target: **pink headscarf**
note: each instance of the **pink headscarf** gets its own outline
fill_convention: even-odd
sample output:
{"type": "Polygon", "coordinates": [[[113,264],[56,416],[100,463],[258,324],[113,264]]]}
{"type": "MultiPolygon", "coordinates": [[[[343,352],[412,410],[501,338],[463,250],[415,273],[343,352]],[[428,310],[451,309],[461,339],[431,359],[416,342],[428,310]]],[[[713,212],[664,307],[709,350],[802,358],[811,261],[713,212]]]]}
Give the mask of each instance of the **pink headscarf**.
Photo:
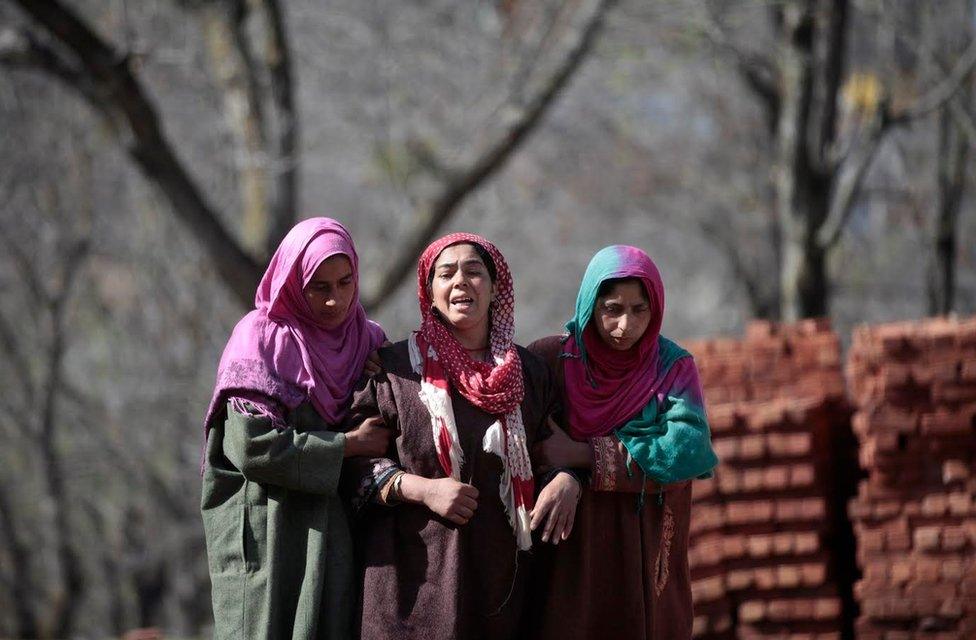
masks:
{"type": "Polygon", "coordinates": [[[317,216],[301,222],[291,229],[278,247],[258,287],[255,297],[255,308],[237,324],[225,348],[218,368],[217,381],[205,421],[205,432],[209,432],[212,422],[220,413],[228,397],[241,392],[256,391],[279,401],[292,410],[308,399],[327,424],[336,424],[346,415],[354,383],[362,372],[367,355],[386,340],[382,328],[367,318],[358,297],[358,258],[348,231],[337,220],[317,216]],[[316,319],[304,295],[304,290],[318,266],[329,257],[341,254],[349,258],[356,287],[346,317],[338,327],[329,330],[316,319]]]}

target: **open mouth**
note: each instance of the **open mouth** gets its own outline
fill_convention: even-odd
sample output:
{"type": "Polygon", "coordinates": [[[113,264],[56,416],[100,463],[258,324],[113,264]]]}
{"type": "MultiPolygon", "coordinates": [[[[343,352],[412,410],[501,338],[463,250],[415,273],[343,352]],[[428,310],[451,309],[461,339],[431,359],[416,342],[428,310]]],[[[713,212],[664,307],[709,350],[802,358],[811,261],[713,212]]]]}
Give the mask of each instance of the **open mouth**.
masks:
{"type": "Polygon", "coordinates": [[[473,304],[473,299],[469,297],[459,297],[450,300],[450,304],[458,309],[463,310],[470,308],[473,304]]]}

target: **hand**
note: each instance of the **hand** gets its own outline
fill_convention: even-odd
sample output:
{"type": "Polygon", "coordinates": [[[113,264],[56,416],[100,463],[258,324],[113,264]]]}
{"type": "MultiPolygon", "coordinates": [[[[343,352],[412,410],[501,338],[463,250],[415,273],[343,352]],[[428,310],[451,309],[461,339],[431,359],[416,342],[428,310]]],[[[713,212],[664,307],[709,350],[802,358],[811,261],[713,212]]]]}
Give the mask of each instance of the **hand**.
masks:
{"type": "Polygon", "coordinates": [[[530,528],[534,531],[545,521],[545,526],[542,536],[543,542],[551,542],[557,545],[560,540],[566,540],[571,533],[574,523],[577,504],[582,490],[579,483],[570,473],[560,472],[542,490],[531,513],[530,528]]]}
{"type": "Polygon", "coordinates": [[[345,434],[345,444],[344,457],[362,456],[373,457],[378,457],[385,454],[389,445],[389,441],[393,433],[385,424],[380,416],[374,416],[364,420],[359,426],[345,434]]]}
{"type": "Polygon", "coordinates": [[[548,423],[552,432],[551,436],[533,447],[533,457],[537,470],[544,472],[559,467],[567,467],[589,469],[592,465],[589,443],[575,441],[566,434],[552,419],[548,417],[548,423]]]}
{"type": "Polygon", "coordinates": [[[473,515],[478,505],[477,501],[478,491],[474,486],[456,481],[452,478],[441,478],[427,481],[424,488],[422,501],[424,505],[434,513],[458,525],[466,524],[473,515]]]}

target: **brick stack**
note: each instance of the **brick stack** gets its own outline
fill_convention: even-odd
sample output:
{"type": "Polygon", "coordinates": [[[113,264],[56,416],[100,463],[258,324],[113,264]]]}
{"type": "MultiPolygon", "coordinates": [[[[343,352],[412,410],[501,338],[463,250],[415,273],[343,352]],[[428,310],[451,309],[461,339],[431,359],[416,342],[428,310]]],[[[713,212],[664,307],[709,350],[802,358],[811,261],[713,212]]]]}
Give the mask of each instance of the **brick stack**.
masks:
{"type": "Polygon", "coordinates": [[[868,474],[848,508],[857,539],[857,561],[864,575],[853,590],[862,610],[856,626],[859,639],[907,638],[976,639],[976,380],[976,318],[965,321],[936,320],[860,328],[855,332],[847,368],[856,410],[852,425],[860,444],[860,463],[868,474]]]}
{"type": "Polygon", "coordinates": [[[851,550],[835,523],[843,520],[843,505],[851,492],[838,501],[832,497],[842,490],[840,481],[855,461],[830,455],[849,422],[838,338],[824,321],[806,321],[798,324],[780,326],[762,322],[752,323],[743,341],[723,339],[687,345],[696,358],[705,391],[713,442],[721,462],[712,480],[695,482],[689,558],[692,569],[696,638],[772,638],[839,639],[845,613],[843,588],[839,588],[837,548],[851,550]]]}

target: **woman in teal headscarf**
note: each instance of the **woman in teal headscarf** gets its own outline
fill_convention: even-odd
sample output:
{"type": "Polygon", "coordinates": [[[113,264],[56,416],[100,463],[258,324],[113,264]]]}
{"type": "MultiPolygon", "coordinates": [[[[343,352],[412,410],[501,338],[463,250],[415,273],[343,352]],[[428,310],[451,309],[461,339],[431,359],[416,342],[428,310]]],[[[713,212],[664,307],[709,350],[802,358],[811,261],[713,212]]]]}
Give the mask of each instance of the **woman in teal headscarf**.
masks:
{"type": "Polygon", "coordinates": [[[554,425],[554,436],[536,447],[536,461],[543,466],[578,468],[589,475],[589,483],[582,493],[571,536],[566,526],[558,533],[565,543],[541,550],[537,592],[545,601],[537,605],[530,635],[542,638],[610,637],[675,639],[691,637],[692,609],[687,552],[692,478],[707,477],[718,461],[712,449],[697,370],[689,353],[660,334],[664,308],[663,284],[656,266],[646,253],[632,246],[615,245],[597,252],[587,268],[578,295],[574,317],[567,324],[568,335],[544,338],[529,347],[552,365],[563,392],[563,429],[554,425]]]}

